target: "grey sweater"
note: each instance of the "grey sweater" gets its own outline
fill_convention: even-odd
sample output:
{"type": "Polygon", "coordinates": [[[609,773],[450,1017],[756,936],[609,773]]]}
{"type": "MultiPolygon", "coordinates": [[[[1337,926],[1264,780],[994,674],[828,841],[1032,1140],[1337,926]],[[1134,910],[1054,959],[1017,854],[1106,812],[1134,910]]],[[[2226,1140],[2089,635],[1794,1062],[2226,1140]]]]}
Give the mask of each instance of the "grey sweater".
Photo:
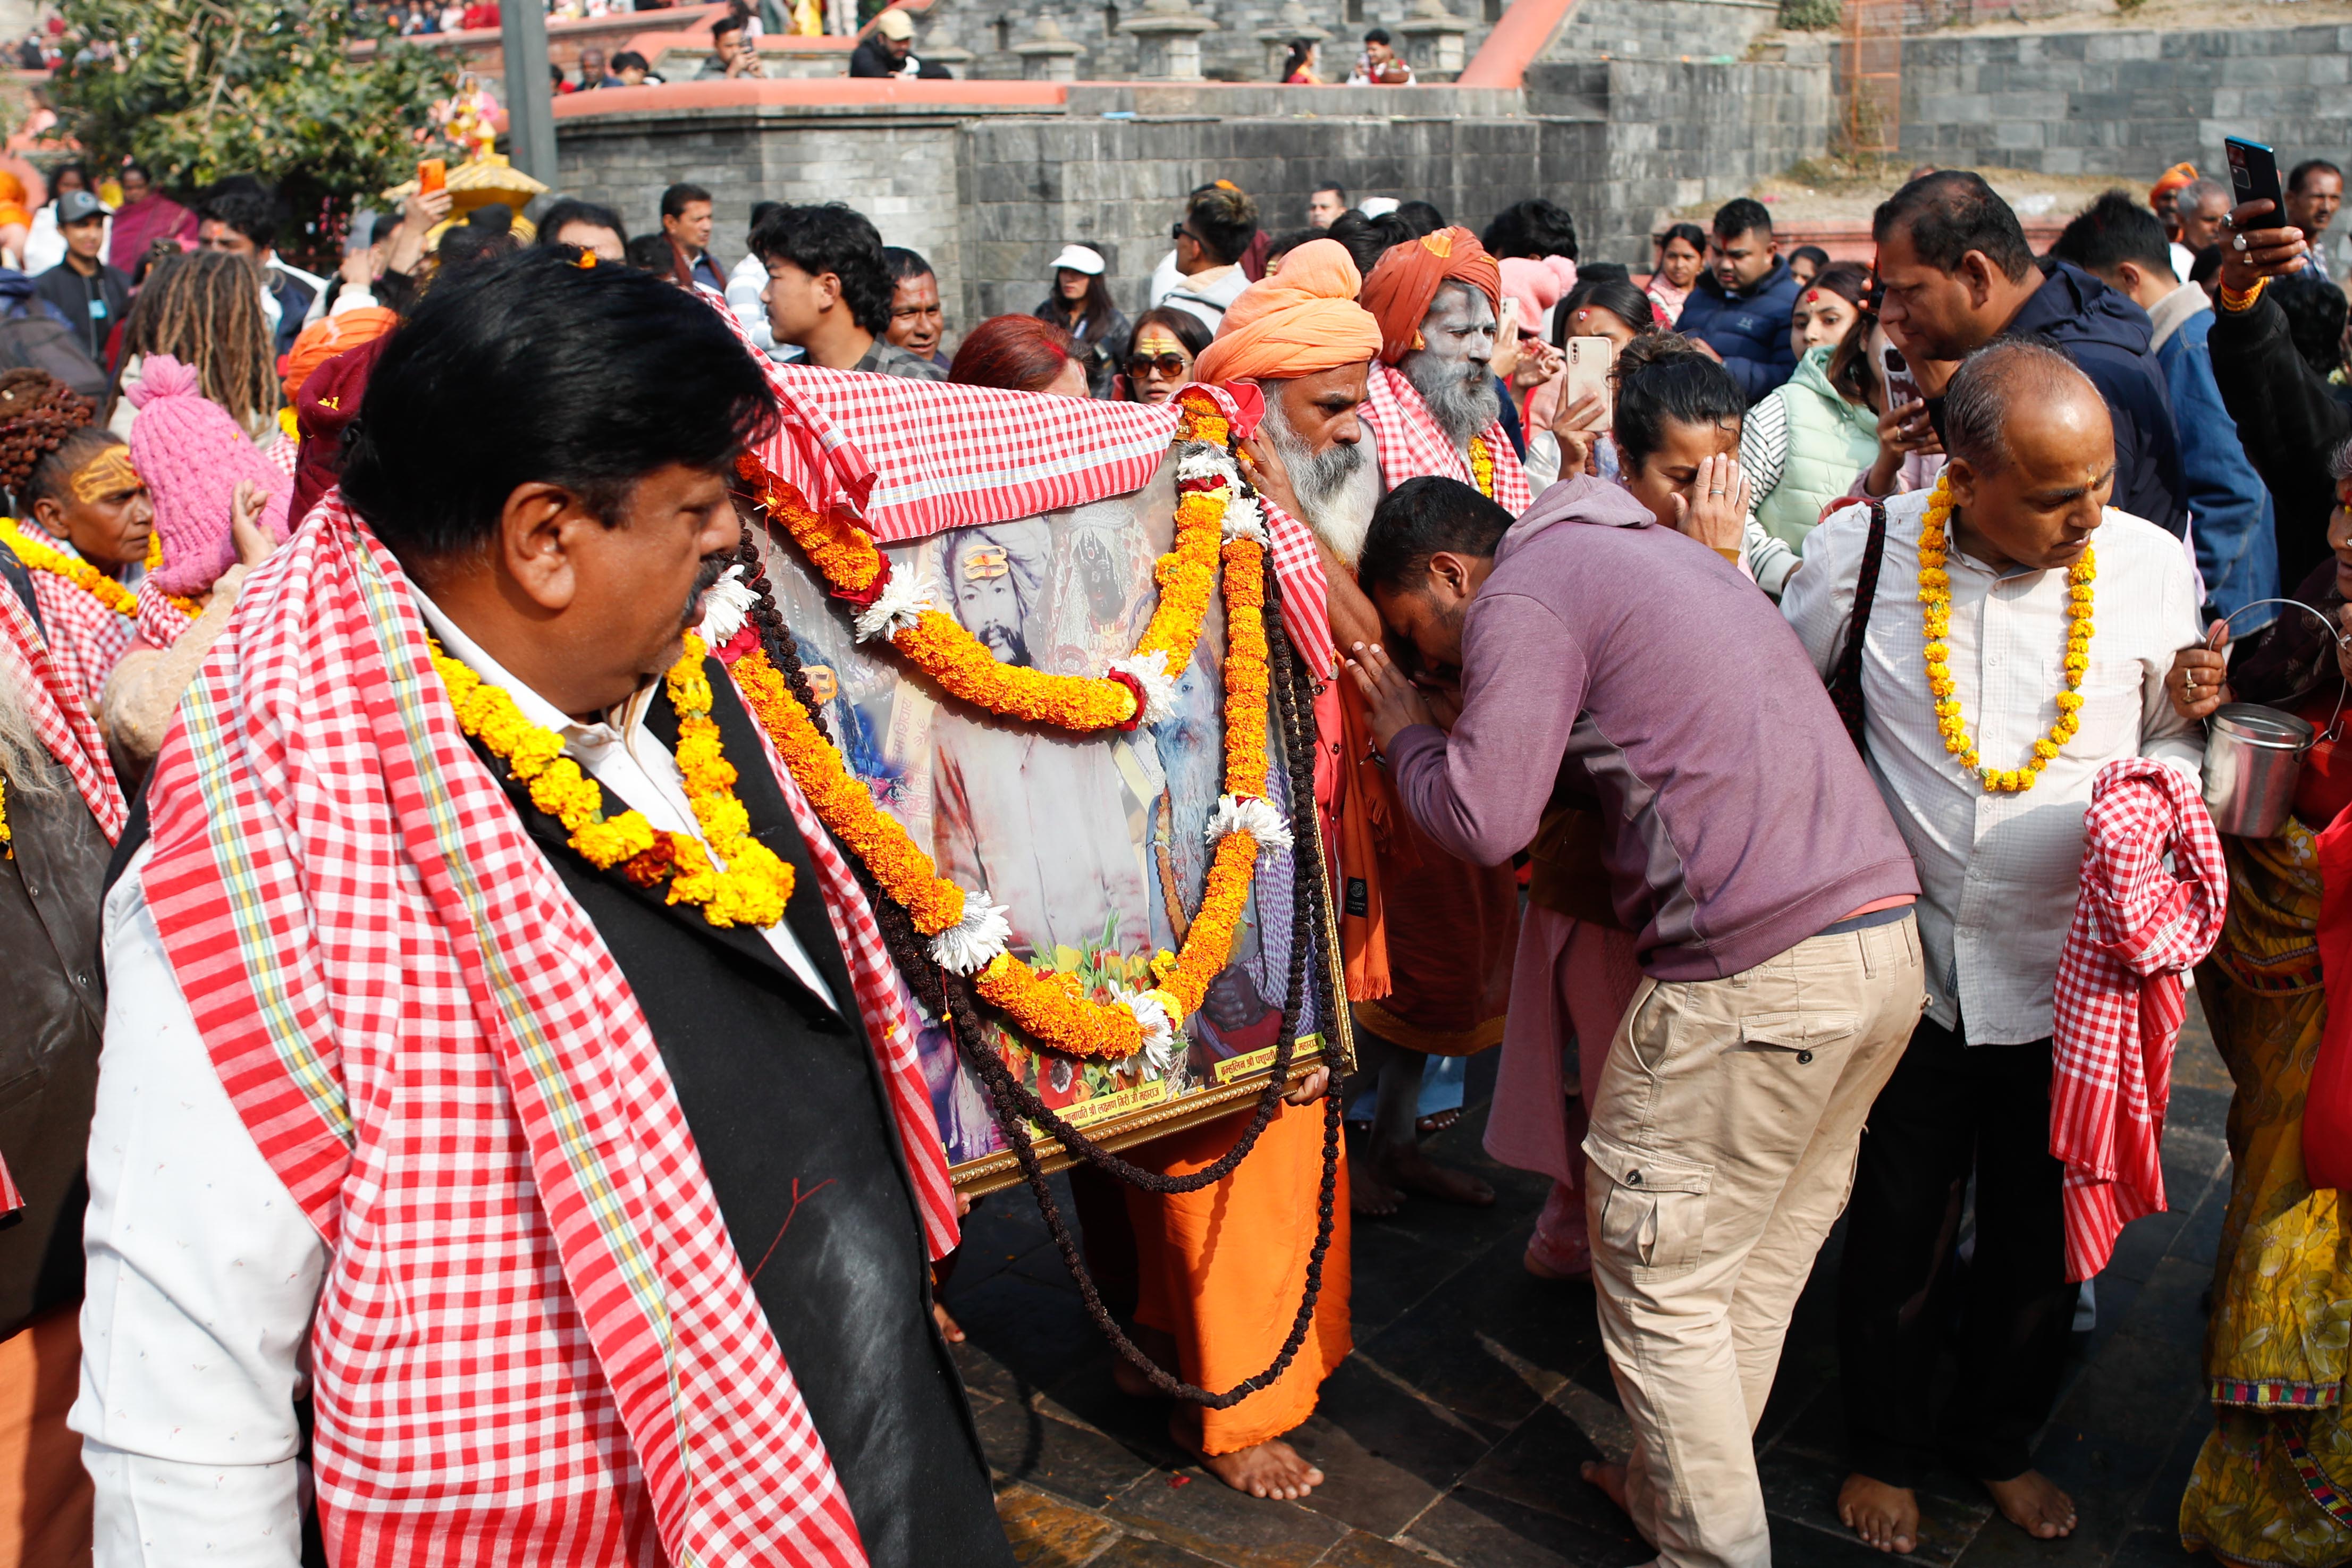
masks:
{"type": "Polygon", "coordinates": [[[1551,487],[1500,542],[1494,569],[1465,613],[1463,711],[1450,737],[1427,725],[1397,735],[1389,759],[1407,810],[1444,848],[1478,864],[1497,864],[1528,844],[1553,795],[1597,805],[1611,827],[1604,852],[1614,910],[1637,938],[1643,969],[1663,982],[1719,979],[1762,963],[1869,904],[1918,893],[1911,858],[1801,646],[1769,600],[1720,555],[1652,520],[1646,509],[1613,483],[1582,476],[1551,487]]]}

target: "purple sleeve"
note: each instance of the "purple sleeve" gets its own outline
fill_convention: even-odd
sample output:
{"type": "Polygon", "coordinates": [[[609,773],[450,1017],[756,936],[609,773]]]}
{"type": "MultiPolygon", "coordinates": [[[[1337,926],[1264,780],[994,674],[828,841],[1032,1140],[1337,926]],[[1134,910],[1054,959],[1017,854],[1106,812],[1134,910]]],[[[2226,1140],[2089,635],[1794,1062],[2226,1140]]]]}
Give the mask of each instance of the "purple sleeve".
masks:
{"type": "Polygon", "coordinates": [[[1508,594],[1474,601],[1464,630],[1465,707],[1450,738],[1432,726],[1414,726],[1398,734],[1389,752],[1389,763],[1406,808],[1422,829],[1449,852],[1478,865],[1499,865],[1531,842],[1555,783],[1576,716],[1582,707],[1589,674],[1583,651],[1551,608],[1527,595],[1508,594]]]}

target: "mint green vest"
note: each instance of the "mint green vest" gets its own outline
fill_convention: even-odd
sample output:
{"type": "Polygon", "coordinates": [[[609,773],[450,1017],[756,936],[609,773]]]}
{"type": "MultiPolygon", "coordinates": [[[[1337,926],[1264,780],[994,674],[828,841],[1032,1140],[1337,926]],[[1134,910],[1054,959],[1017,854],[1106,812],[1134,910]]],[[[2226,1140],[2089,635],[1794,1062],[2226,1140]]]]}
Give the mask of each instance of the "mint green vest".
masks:
{"type": "Polygon", "coordinates": [[[1801,552],[1803,539],[1816,524],[1824,503],[1846,493],[1859,470],[1868,467],[1877,455],[1876,417],[1866,405],[1849,404],[1830,386],[1825,371],[1833,346],[1823,344],[1807,352],[1789,382],[1769,395],[1783,401],[1788,416],[1788,450],[1780,483],[1755,510],[1759,521],[1768,531],[1801,552]]]}

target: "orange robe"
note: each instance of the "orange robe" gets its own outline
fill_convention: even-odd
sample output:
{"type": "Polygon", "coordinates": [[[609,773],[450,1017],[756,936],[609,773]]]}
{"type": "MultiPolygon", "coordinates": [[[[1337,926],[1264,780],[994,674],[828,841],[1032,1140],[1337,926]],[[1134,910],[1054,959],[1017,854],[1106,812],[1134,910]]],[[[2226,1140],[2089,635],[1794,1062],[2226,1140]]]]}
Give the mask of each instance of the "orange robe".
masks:
{"type": "MultiPolygon", "coordinates": [[[[1173,1335],[1179,1349],[1179,1373],[1188,1382],[1219,1393],[1261,1372],[1274,1361],[1295,1319],[1317,1230],[1325,1109],[1321,1103],[1282,1107],[1242,1163],[1222,1182],[1194,1194],[1163,1196],[1125,1189],[1139,1262],[1138,1322],[1173,1335]]],[[[1345,1158],[1338,1171],[1332,1237],[1325,1258],[1316,1314],[1298,1352],[1281,1378],[1227,1410],[1202,1410],[1202,1451],[1213,1456],[1242,1450],[1289,1432],[1312,1415],[1322,1380],[1350,1352],[1350,1228],[1345,1158]]],[[[1215,1162],[1247,1125],[1246,1110],[1129,1152],[1135,1163],[1167,1175],[1189,1175],[1215,1162]]]]}

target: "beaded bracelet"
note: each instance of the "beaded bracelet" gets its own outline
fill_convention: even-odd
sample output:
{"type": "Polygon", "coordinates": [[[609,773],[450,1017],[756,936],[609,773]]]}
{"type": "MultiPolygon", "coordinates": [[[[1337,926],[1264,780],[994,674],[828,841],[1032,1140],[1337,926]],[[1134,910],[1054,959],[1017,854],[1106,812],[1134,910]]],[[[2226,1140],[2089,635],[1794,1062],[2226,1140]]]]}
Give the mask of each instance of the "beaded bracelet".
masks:
{"type": "Polygon", "coordinates": [[[2251,309],[2261,297],[2268,281],[2267,278],[2258,278],[2252,289],[2242,292],[2234,291],[2224,286],[2219,289],[2216,302],[2221,310],[2230,313],[2242,313],[2251,309]]]}

